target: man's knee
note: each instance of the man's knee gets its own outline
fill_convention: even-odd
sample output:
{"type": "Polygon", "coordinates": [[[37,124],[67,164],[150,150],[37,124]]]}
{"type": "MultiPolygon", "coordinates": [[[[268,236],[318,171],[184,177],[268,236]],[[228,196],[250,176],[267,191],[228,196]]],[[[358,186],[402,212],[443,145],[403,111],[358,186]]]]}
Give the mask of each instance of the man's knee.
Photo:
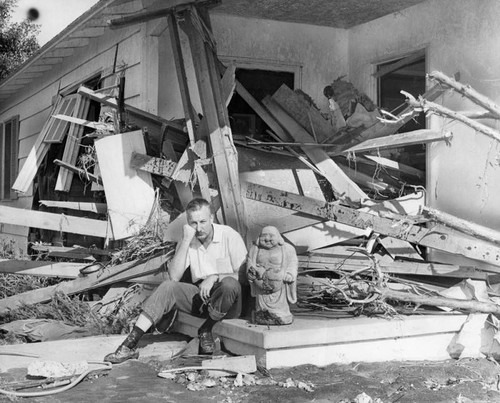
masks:
{"type": "Polygon", "coordinates": [[[241,286],[238,280],[235,279],[231,277],[226,277],[222,279],[221,280],[220,288],[223,294],[237,294],[237,295],[241,294],[241,286]]]}

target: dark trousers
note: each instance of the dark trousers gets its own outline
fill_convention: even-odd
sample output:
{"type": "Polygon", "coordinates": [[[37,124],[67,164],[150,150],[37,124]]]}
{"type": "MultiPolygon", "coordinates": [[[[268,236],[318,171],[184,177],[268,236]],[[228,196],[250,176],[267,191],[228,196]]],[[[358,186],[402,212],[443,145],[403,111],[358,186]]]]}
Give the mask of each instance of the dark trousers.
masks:
{"type": "Polygon", "coordinates": [[[241,286],[239,282],[233,278],[229,277],[225,277],[219,282],[215,283],[211,291],[208,304],[204,304],[200,299],[198,286],[193,284],[168,280],[161,283],[158,287],[145,302],[143,308],[143,312],[155,325],[167,313],[175,307],[184,312],[192,314],[196,316],[208,318],[208,316],[214,320],[218,321],[224,318],[230,319],[239,317],[241,313],[241,286]]]}

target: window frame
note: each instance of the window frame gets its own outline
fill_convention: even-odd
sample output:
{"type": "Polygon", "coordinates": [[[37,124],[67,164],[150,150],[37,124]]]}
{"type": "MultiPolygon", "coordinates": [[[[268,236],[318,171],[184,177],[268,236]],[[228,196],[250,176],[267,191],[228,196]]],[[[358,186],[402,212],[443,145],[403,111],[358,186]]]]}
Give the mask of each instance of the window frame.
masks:
{"type": "Polygon", "coordinates": [[[17,193],[11,188],[17,177],[19,169],[19,158],[18,154],[19,148],[19,139],[20,119],[18,114],[0,122],[0,201],[8,201],[17,199],[17,193]],[[6,148],[7,128],[10,123],[10,142],[9,149],[6,148]],[[5,163],[9,164],[8,170],[6,169],[5,163]],[[5,158],[9,152],[9,159],[5,158]],[[7,187],[11,191],[6,191],[7,187]]]}

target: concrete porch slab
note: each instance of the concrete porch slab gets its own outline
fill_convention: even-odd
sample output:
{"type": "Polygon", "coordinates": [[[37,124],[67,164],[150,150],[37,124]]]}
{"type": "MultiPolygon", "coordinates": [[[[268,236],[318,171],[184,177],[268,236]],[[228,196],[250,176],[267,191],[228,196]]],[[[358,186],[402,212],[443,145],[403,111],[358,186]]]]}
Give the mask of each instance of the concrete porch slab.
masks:
{"type": "MultiPolygon", "coordinates": [[[[224,320],[214,328],[214,333],[221,338],[227,350],[235,354],[242,355],[255,354],[258,364],[268,369],[280,367],[288,367],[306,364],[323,366],[335,363],[347,363],[359,361],[372,362],[399,360],[442,360],[451,358],[446,349],[466,320],[468,315],[458,314],[447,315],[403,316],[399,318],[389,319],[360,317],[356,318],[329,319],[296,317],[293,324],[285,326],[270,326],[254,325],[243,319],[224,320]]],[[[203,320],[181,312],[175,326],[176,331],[194,337],[203,320]]]]}

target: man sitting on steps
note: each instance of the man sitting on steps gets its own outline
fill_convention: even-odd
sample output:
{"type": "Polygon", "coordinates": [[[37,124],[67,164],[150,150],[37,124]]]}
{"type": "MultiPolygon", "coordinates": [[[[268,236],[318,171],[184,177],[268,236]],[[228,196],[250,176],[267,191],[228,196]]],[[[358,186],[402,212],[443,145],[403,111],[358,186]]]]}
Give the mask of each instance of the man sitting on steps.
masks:
{"type": "Polygon", "coordinates": [[[209,201],[197,197],[187,204],[186,211],[187,224],[183,225],[183,239],[178,243],[175,255],[168,266],[169,280],[164,281],[145,302],[141,313],[131,332],[115,352],[107,355],[103,360],[113,363],[120,363],[132,358],[138,358],[136,347],[141,337],[154,324],[157,329],[165,331],[172,325],[177,313],[177,309],[201,317],[207,318],[198,331],[199,343],[199,354],[212,354],[215,347],[212,331],[213,326],[224,318],[239,318],[241,311],[241,286],[238,280],[239,271],[245,265],[247,250],[242,237],[231,227],[213,223],[213,215],[209,201]],[[179,282],[188,267],[190,267],[192,283],[179,282]]]}

